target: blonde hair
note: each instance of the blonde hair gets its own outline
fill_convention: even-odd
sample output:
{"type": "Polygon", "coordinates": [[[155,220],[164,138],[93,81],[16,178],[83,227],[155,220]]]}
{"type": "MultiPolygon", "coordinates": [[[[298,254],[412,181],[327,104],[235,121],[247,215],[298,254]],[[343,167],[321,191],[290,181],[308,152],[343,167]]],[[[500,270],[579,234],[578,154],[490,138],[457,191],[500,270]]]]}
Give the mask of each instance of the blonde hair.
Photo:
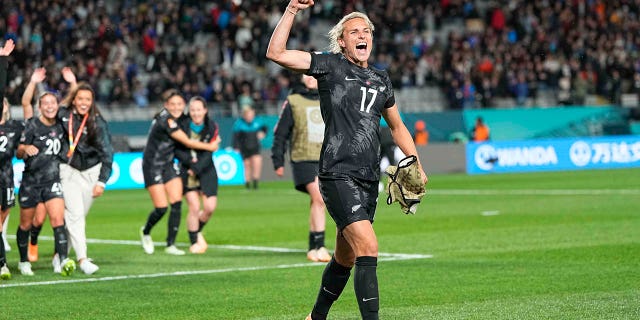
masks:
{"type": "Polygon", "coordinates": [[[348,21],[356,18],[360,18],[364,19],[367,24],[372,32],[376,29],[373,24],[366,14],[359,12],[353,12],[343,17],[328,33],[329,43],[329,51],[333,53],[341,53],[343,50],[338,41],[341,38],[344,31],[344,24],[348,21]]]}

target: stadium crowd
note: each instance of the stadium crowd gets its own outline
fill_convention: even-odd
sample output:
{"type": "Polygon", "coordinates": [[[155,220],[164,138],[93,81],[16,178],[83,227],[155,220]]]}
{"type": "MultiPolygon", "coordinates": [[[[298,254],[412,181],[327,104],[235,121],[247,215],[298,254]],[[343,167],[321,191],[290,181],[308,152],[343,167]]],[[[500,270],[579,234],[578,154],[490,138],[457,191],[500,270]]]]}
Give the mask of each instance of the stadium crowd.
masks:
{"type": "MultiPolygon", "coordinates": [[[[346,1],[324,1],[299,17],[291,36],[291,45],[304,50],[324,50],[324,44],[312,43],[312,26],[322,19],[332,23],[345,13],[357,10],[366,12],[376,26],[377,47],[372,60],[374,66],[388,70],[396,89],[408,87],[440,86],[445,94],[450,108],[489,107],[495,97],[513,97],[518,105],[530,104],[539,92],[551,93],[560,104],[583,104],[588,94],[595,94],[619,104],[621,93],[640,91],[640,40],[638,36],[640,3],[634,0],[610,0],[533,1],[517,0],[483,1],[443,0],[439,1],[379,0],[370,1],[350,0],[346,1]]],[[[284,2],[249,0],[183,1],[155,0],[145,1],[46,0],[42,1],[4,1],[0,13],[0,33],[16,41],[16,49],[11,58],[7,96],[12,103],[17,103],[33,69],[42,65],[49,71],[46,86],[51,90],[64,93],[67,89],[58,69],[70,65],[81,80],[87,81],[95,88],[99,103],[110,108],[134,104],[142,108],[160,102],[160,93],[171,87],[178,88],[188,98],[200,94],[216,109],[231,110],[231,106],[253,105],[260,111],[265,103],[276,105],[286,98],[293,77],[288,72],[266,61],[265,54],[270,35],[278,20],[284,2]]]]}

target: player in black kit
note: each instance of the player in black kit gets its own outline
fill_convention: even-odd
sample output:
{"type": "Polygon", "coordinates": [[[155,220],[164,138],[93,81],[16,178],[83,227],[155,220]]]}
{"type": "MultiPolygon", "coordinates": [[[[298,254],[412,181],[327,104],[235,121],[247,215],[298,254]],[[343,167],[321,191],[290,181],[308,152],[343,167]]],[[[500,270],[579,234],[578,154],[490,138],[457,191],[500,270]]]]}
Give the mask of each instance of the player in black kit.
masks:
{"type": "Polygon", "coordinates": [[[49,217],[54,232],[55,250],[59,255],[61,262],[60,270],[54,266],[54,272],[59,273],[64,276],[70,275],[76,268],[74,260],[67,258],[67,239],[64,223],[64,203],[62,187],[60,181],[60,172],[59,165],[68,149],[64,136],[64,130],[60,122],[55,119],[59,108],[57,97],[48,91],[39,96],[38,102],[40,113],[39,117],[29,119],[21,136],[17,154],[18,158],[24,159],[25,165],[22,182],[19,193],[19,197],[21,209],[20,216],[20,223],[17,233],[17,240],[20,257],[19,269],[22,275],[33,275],[27,253],[29,235],[37,205],[43,202],[49,217]]]}
{"type": "MultiPolygon", "coordinates": [[[[217,171],[213,162],[212,152],[189,149],[179,143],[176,147],[176,157],[180,160],[183,183],[184,195],[188,205],[187,228],[191,245],[189,251],[195,254],[201,254],[205,252],[208,246],[202,234],[203,227],[209,220],[217,206],[218,178],[217,171]],[[202,197],[202,210],[200,203],[202,197]]],[[[179,126],[192,140],[207,142],[219,139],[218,134],[218,125],[208,115],[205,99],[199,95],[189,99],[188,116],[180,118],[179,126]]]]}
{"type": "MultiPolygon", "coordinates": [[[[86,219],[94,200],[102,195],[111,172],[114,152],[111,143],[111,139],[107,124],[94,100],[95,94],[89,83],[77,82],[75,74],[68,66],[61,70],[63,77],[70,85],[70,90],[57,114],[57,118],[65,130],[65,137],[69,145],[69,150],[60,166],[60,175],[65,201],[65,226],[71,248],[75,251],[80,270],[87,274],[94,274],[99,268],[87,255],[86,226],[86,219]]],[[[42,82],[46,77],[46,71],[42,68],[37,68],[32,75],[22,97],[23,108],[29,108],[38,83],[42,82]]],[[[38,245],[37,240],[45,217],[36,209],[36,217],[32,227],[28,253],[30,261],[36,261],[38,257],[38,245]]],[[[60,257],[56,254],[51,262],[54,266],[60,264],[60,257]]]]}
{"type": "Polygon", "coordinates": [[[176,141],[191,149],[214,151],[218,148],[220,138],[207,143],[189,139],[185,132],[179,128],[178,123],[180,117],[184,117],[185,101],[177,90],[171,89],[164,94],[164,107],[153,119],[149,133],[147,143],[144,149],[142,166],[145,185],[153,202],[154,208],[149,215],[145,225],[141,228],[140,233],[143,248],[146,254],[154,254],[154,245],[150,235],[151,230],[164,215],[170,203],[171,208],[168,223],[167,245],[165,253],[175,255],[185,255],[184,251],[174,245],[180,222],[183,187],[178,165],[174,160],[176,141]]]}
{"type": "Polygon", "coordinates": [[[10,209],[15,206],[14,183],[12,158],[18,145],[19,139],[24,127],[22,122],[10,119],[9,103],[4,96],[7,79],[8,58],[15,46],[13,40],[9,39],[0,50],[0,99],[2,103],[0,118],[0,237],[3,241],[0,245],[0,279],[11,279],[11,274],[6,262],[5,241],[3,231],[10,209]]]}
{"type": "MultiPolygon", "coordinates": [[[[380,118],[384,117],[399,148],[407,155],[418,155],[413,140],[401,119],[387,72],[369,67],[368,62],[372,48],[374,26],[365,14],[358,12],[351,13],[342,18],[329,32],[330,53],[313,53],[287,49],[286,45],[296,14],[314,4],[314,0],[291,0],[273,33],[267,51],[268,58],[288,69],[305,73],[318,79],[321,112],[326,126],[324,140],[321,152],[319,174],[320,188],[328,210],[338,228],[334,256],[325,268],[316,302],[308,319],[325,319],[333,302],[337,300],[348,280],[353,265],[355,264],[354,288],[362,319],[378,319],[379,302],[377,269],[378,243],[372,226],[378,195],[380,141],[378,137],[380,118]]],[[[424,184],[428,181],[420,164],[419,166],[424,184]]]]}

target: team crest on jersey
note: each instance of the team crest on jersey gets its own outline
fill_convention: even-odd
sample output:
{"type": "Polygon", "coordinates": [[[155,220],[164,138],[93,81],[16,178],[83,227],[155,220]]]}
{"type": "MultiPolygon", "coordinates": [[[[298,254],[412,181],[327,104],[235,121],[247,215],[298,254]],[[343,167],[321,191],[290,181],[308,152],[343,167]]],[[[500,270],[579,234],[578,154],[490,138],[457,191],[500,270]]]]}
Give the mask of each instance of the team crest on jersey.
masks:
{"type": "Polygon", "coordinates": [[[173,128],[172,129],[177,127],[177,123],[172,119],[170,118],[167,120],[169,128],[173,128]]]}

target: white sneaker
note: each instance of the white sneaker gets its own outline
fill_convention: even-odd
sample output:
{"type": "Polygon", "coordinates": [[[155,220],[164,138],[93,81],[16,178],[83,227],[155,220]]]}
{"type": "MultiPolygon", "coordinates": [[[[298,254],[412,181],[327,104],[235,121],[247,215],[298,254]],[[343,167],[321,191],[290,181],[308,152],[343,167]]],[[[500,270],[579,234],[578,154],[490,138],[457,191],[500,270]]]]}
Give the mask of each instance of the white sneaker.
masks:
{"type": "Polygon", "coordinates": [[[31,268],[31,266],[30,262],[26,261],[27,262],[19,262],[18,267],[19,270],[22,275],[29,276],[33,276],[34,274],[31,268]]]}
{"type": "Polygon", "coordinates": [[[140,228],[140,233],[142,245],[143,248],[145,253],[149,254],[153,254],[154,252],[154,244],[152,239],[150,235],[145,235],[143,232],[144,226],[140,228]]]}
{"type": "Polygon", "coordinates": [[[62,272],[62,266],[60,262],[59,256],[56,252],[54,255],[52,260],[53,272],[59,274],[62,272]]]}
{"type": "Polygon", "coordinates": [[[8,280],[11,279],[11,274],[9,269],[7,265],[5,263],[0,269],[0,279],[4,280],[8,280]]]}
{"type": "Polygon", "coordinates": [[[76,267],[75,261],[71,259],[67,258],[66,258],[61,262],[62,268],[62,270],[60,274],[63,276],[68,276],[72,274],[75,271],[76,267]]]}
{"type": "Polygon", "coordinates": [[[90,275],[94,273],[99,270],[99,267],[95,264],[93,263],[91,259],[87,258],[81,262],[79,266],[83,273],[90,275]]]}
{"type": "Polygon", "coordinates": [[[175,245],[172,245],[165,248],[165,253],[172,255],[185,255],[185,251],[182,250],[177,248],[175,245]]]}

